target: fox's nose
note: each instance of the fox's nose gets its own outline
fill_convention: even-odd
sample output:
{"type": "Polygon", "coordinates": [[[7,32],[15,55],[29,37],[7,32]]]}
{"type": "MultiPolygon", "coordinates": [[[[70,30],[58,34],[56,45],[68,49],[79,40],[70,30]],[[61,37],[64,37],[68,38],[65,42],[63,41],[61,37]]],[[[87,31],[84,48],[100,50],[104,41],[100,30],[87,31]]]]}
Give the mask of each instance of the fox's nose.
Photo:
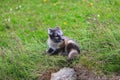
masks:
{"type": "Polygon", "coordinates": [[[64,39],[61,40],[64,41],[64,39]]]}

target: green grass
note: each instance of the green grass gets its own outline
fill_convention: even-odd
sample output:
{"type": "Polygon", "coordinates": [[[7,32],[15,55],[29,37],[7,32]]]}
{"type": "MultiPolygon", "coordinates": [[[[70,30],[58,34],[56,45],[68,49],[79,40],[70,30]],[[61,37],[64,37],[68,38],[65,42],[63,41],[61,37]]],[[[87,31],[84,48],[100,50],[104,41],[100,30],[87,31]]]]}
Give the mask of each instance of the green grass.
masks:
{"type": "Polygon", "coordinates": [[[99,70],[107,74],[108,73],[113,73],[115,72],[120,73],[120,18],[120,1],[118,0],[68,0],[70,1],[64,0],[11,0],[1,0],[0,3],[0,80],[33,80],[40,76],[41,73],[50,68],[59,68],[62,66],[69,66],[65,63],[66,57],[60,56],[49,56],[45,54],[44,53],[47,48],[48,48],[46,42],[48,36],[47,33],[47,28],[51,27],[60,26],[62,29],[65,35],[70,37],[74,39],[79,42],[79,44],[81,47],[81,55],[79,59],[74,61],[70,66],[80,65],[84,65],[91,69],[93,68],[94,70],[99,71],[99,70]]]}

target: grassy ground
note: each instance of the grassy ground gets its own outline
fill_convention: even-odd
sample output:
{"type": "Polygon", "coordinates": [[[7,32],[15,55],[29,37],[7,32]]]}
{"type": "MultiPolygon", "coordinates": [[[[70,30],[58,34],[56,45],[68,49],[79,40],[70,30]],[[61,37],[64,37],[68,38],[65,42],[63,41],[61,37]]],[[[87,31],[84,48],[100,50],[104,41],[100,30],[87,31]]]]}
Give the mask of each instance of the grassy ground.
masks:
{"type": "Polygon", "coordinates": [[[81,55],[79,59],[70,64],[70,66],[82,65],[88,67],[89,69],[93,69],[97,72],[103,73],[107,74],[120,73],[120,1],[118,0],[68,0],[70,1],[64,0],[0,0],[0,80],[32,80],[37,78],[41,73],[50,68],[59,68],[62,66],[67,66],[69,65],[65,63],[66,57],[60,56],[49,56],[44,54],[44,52],[47,48],[47,46],[46,41],[48,36],[47,33],[47,28],[51,27],[60,26],[62,29],[65,35],[70,37],[74,39],[79,42],[79,44],[81,47],[81,55]]]}

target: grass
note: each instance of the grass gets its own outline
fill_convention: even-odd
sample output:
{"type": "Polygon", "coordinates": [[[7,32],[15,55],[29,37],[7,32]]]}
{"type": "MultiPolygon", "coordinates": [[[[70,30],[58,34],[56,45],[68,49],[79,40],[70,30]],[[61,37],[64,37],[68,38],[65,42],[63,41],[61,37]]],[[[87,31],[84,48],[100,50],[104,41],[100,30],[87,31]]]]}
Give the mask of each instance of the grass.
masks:
{"type": "Polygon", "coordinates": [[[68,0],[70,1],[62,0],[5,0],[1,0],[0,3],[0,14],[0,68],[0,80],[33,80],[40,76],[41,73],[50,68],[59,68],[62,66],[68,66],[68,65],[64,63],[66,59],[66,57],[60,56],[49,56],[45,54],[44,53],[47,48],[48,48],[46,42],[48,36],[47,33],[47,28],[51,27],[60,26],[62,29],[65,35],[70,37],[74,39],[79,42],[79,44],[81,47],[81,55],[79,59],[74,61],[70,66],[81,65],[87,66],[88,68],[103,72],[106,74],[111,73],[109,74],[116,73],[120,73],[120,26],[120,10],[119,12],[120,1],[118,0],[68,0]]]}

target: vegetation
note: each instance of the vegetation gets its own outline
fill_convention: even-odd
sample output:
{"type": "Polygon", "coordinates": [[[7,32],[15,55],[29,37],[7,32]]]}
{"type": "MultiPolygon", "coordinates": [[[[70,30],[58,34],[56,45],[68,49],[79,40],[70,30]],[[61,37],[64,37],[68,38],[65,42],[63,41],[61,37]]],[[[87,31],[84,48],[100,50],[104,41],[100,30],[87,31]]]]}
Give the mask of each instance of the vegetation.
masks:
{"type": "Polygon", "coordinates": [[[68,0],[70,1],[64,0],[1,0],[0,3],[0,59],[0,80],[33,80],[40,76],[44,71],[50,68],[58,68],[66,66],[71,66],[82,65],[88,67],[89,69],[93,69],[97,72],[103,73],[107,75],[107,74],[120,73],[120,1],[118,0],[68,0]],[[81,48],[81,54],[79,58],[75,60],[70,64],[66,64],[66,57],[62,56],[50,56],[45,54],[45,50],[48,48],[46,42],[48,36],[47,32],[47,28],[51,27],[55,27],[56,26],[60,26],[66,36],[68,36],[78,41],[81,48]]]}

